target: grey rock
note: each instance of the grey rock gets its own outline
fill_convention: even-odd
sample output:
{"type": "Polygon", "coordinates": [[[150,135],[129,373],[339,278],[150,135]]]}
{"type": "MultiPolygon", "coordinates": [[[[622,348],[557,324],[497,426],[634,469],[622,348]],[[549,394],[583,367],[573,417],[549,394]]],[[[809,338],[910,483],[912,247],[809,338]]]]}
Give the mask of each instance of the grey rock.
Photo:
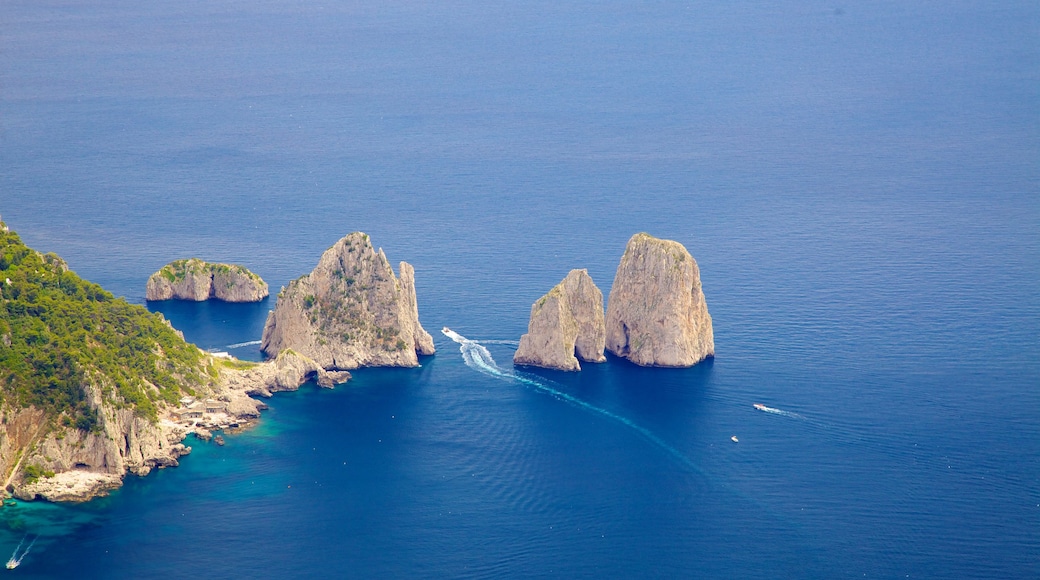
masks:
{"type": "Polygon", "coordinates": [[[290,283],[279,295],[276,307],[269,315],[262,335],[261,350],[271,358],[286,350],[291,350],[314,361],[325,370],[349,370],[364,366],[418,367],[418,354],[434,354],[433,338],[420,325],[414,283],[414,269],[404,261],[400,263],[400,280],[396,277],[383,251],[374,249],[366,233],[356,232],[344,237],[325,252],[312,272],[290,283]]]}
{"type": "Polygon", "coordinates": [[[528,330],[521,338],[519,347],[514,356],[514,364],[535,366],[568,371],[580,371],[579,359],[586,362],[604,362],[605,330],[602,293],[595,285],[585,269],[574,269],[562,281],[532,305],[528,330]]]}
{"type": "Polygon", "coordinates": [[[202,301],[213,299],[229,302],[258,302],[267,297],[269,293],[267,284],[260,277],[241,266],[229,264],[208,263],[196,258],[171,262],[150,276],[146,288],[146,300],[153,301],[175,299],[194,301],[202,301]]]}
{"type": "Polygon", "coordinates": [[[606,350],[642,366],[689,367],[714,354],[712,322],[703,292],[697,263],[681,243],[658,239],[640,232],[630,239],[619,265],[609,297],[606,318],[606,350]]]}

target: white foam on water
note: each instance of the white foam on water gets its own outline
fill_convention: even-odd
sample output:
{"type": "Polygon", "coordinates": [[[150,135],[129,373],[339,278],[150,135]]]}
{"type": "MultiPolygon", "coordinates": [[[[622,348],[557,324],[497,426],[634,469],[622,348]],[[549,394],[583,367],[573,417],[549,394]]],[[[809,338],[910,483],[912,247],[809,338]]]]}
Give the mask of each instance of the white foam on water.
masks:
{"type": "Polygon", "coordinates": [[[516,374],[511,370],[499,367],[486,347],[479,342],[462,336],[444,326],[442,333],[460,345],[460,351],[467,366],[485,374],[502,379],[512,380],[549,394],[558,399],[583,409],[603,416],[618,422],[631,429],[664,451],[683,466],[698,473],[704,473],[683,454],[647,429],[626,418],[554,388],[542,380],[516,374]]]}
{"type": "Polygon", "coordinates": [[[226,348],[230,349],[234,349],[249,346],[253,346],[261,344],[261,340],[256,340],[228,345],[226,348]]]}
{"type": "Polygon", "coordinates": [[[6,569],[13,569],[19,566],[23,560],[29,553],[40,536],[35,537],[19,556],[19,552],[28,536],[28,534],[26,534],[15,549],[10,558],[6,564],[6,569]]]}
{"type": "Polygon", "coordinates": [[[796,413],[785,411],[781,409],[766,406],[766,405],[757,404],[756,409],[768,413],[773,414],[799,419],[803,419],[805,418],[796,413]]]}

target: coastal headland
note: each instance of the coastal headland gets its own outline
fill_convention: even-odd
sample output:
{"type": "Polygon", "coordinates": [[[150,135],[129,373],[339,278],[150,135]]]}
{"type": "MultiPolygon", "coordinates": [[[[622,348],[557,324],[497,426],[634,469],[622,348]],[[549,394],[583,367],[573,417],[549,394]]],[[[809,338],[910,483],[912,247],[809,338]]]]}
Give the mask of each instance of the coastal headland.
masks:
{"type": "MultiPolygon", "coordinates": [[[[350,372],[336,364],[323,364],[291,347],[291,337],[284,337],[278,349],[268,349],[269,361],[254,363],[204,351],[189,343],[165,318],[115,296],[76,275],[58,256],[34,251],[0,221],[0,365],[5,372],[0,378],[0,466],[5,492],[23,500],[85,501],[119,487],[127,474],[146,475],[154,469],[177,466],[179,458],[192,451],[183,441],[190,433],[207,440],[215,430],[233,431],[253,425],[266,405],[256,398],[296,389],[310,380],[327,389],[350,379],[350,372]]],[[[400,281],[392,275],[383,253],[361,243],[357,249],[367,249],[351,265],[372,275],[355,288],[344,283],[345,302],[359,302],[350,292],[358,292],[367,302],[378,279],[390,284],[375,289],[375,298],[390,296],[376,305],[390,305],[401,317],[387,319],[383,310],[370,309],[365,324],[369,357],[351,361],[348,366],[408,366],[418,353],[433,354],[432,339],[419,327],[412,268],[402,262],[400,281]],[[410,358],[398,347],[403,332],[408,332],[414,346],[410,358]],[[376,348],[381,346],[391,357],[380,356],[376,348]]],[[[281,297],[289,304],[296,296],[291,292],[281,297]]],[[[367,236],[359,234],[351,238],[367,243],[367,236]]]]}

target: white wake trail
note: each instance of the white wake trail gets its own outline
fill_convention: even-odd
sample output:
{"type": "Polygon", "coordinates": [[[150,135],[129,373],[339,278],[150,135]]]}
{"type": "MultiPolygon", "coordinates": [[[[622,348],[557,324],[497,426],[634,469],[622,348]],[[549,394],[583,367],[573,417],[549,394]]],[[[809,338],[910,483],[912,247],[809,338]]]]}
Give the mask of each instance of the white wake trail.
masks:
{"type": "Polygon", "coordinates": [[[698,473],[704,472],[690,461],[686,456],[651,432],[628,419],[556,389],[541,381],[523,376],[498,366],[488,349],[477,341],[468,339],[444,326],[442,333],[460,345],[460,351],[467,366],[485,374],[503,379],[510,379],[544,392],[573,405],[614,420],[633,430],[660,448],[682,465],[698,473]]]}
{"type": "Polygon", "coordinates": [[[6,564],[6,569],[13,569],[19,566],[25,557],[29,554],[35,543],[39,538],[38,534],[19,556],[19,552],[28,536],[28,534],[26,534],[15,549],[10,558],[6,564]]]}
{"type": "Polygon", "coordinates": [[[766,406],[766,405],[756,403],[753,405],[755,409],[768,413],[773,414],[799,419],[804,419],[804,417],[796,413],[791,412],[776,408],[766,406]]]}
{"type": "Polygon", "coordinates": [[[261,340],[256,340],[228,345],[226,348],[231,349],[240,348],[248,346],[252,346],[261,344],[261,340]]]}

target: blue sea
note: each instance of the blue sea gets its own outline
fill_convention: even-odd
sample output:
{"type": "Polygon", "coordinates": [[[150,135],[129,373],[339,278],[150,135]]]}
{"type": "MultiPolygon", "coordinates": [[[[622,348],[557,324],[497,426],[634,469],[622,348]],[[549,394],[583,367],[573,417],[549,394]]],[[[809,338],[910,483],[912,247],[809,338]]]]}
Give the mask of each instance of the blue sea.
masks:
{"type": "MultiPolygon", "coordinates": [[[[0,558],[35,541],[12,578],[250,577],[467,578],[1039,578],[1040,560],[1040,6],[1034,1],[571,2],[200,0],[5,0],[0,18],[0,215],[30,246],[62,255],[76,273],[142,305],[147,276],[169,261],[192,256],[247,265],[277,289],[313,268],[322,252],[349,231],[366,231],[391,260],[414,264],[421,320],[439,349],[416,369],[363,369],[332,391],[309,385],[272,398],[259,426],[217,445],[189,439],[193,452],[176,467],[135,478],[111,496],[81,505],[18,502],[0,508],[0,558]],[[716,358],[687,370],[640,368],[616,358],[574,374],[514,369],[510,360],[533,303],[573,268],[586,268],[606,296],[628,237],[641,231],[683,243],[698,261],[715,331],[716,358]],[[473,342],[460,346],[437,331],[445,325],[473,342]]],[[[273,298],[256,305],[149,303],[199,346],[259,361],[257,343],[273,298]]]]}

